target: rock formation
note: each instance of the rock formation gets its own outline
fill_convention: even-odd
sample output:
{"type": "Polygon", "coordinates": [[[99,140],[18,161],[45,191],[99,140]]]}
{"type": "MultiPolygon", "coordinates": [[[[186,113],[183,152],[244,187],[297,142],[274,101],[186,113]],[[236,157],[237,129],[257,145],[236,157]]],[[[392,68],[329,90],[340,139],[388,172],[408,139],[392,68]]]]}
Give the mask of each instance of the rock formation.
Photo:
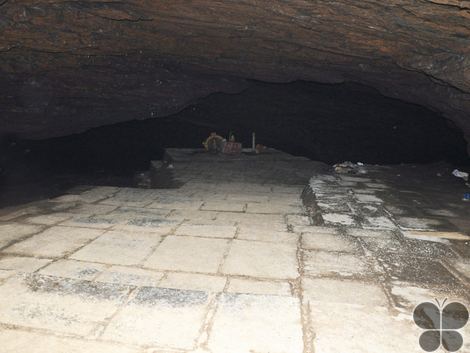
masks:
{"type": "Polygon", "coordinates": [[[374,87],[385,95],[428,107],[450,118],[463,130],[470,142],[470,1],[448,0],[333,1],[321,0],[248,0],[244,1],[186,0],[157,1],[153,0],[116,1],[26,0],[0,0],[0,133],[11,132],[34,138],[62,135],[109,123],[133,119],[156,118],[179,111],[196,99],[214,92],[239,92],[249,85],[249,79],[277,82],[305,80],[327,83],[353,81],[374,87]]]}

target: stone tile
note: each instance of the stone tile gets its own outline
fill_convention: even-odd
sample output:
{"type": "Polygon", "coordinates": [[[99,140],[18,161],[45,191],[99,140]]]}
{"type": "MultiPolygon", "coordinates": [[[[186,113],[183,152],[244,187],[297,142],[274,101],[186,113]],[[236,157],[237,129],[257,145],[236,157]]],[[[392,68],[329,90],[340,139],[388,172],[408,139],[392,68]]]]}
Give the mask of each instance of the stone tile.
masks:
{"type": "Polygon", "coordinates": [[[300,215],[288,215],[286,216],[287,220],[287,224],[291,225],[292,226],[310,226],[311,224],[310,219],[308,216],[300,215]]]}
{"type": "Polygon", "coordinates": [[[103,339],[120,342],[151,346],[164,349],[176,349],[189,350],[193,349],[204,322],[205,315],[209,301],[209,297],[207,293],[199,291],[190,291],[173,289],[144,287],[139,290],[133,300],[120,310],[117,316],[113,318],[103,335],[103,339]]]}
{"type": "Polygon", "coordinates": [[[36,224],[47,225],[54,225],[60,222],[62,222],[71,218],[75,215],[71,213],[67,213],[55,212],[57,213],[52,213],[50,214],[33,216],[26,219],[25,218],[25,222],[36,224]]]}
{"type": "Polygon", "coordinates": [[[104,215],[109,213],[116,209],[116,206],[103,205],[99,204],[79,204],[74,208],[70,209],[69,212],[81,214],[86,215],[104,215]]]}
{"type": "Polygon", "coordinates": [[[239,231],[237,235],[237,239],[250,240],[256,241],[275,242],[273,243],[284,242],[297,243],[299,235],[295,233],[284,231],[279,231],[273,230],[269,227],[258,227],[241,225],[239,231]]]}
{"type": "Polygon", "coordinates": [[[180,235],[200,237],[219,238],[232,238],[236,235],[237,227],[233,226],[215,225],[206,225],[202,224],[200,225],[188,224],[184,223],[180,226],[179,226],[175,232],[175,235],[180,235]]]}
{"type": "Polygon", "coordinates": [[[213,211],[236,212],[244,212],[246,207],[246,203],[242,202],[238,202],[232,201],[231,202],[222,200],[223,201],[205,201],[202,207],[201,206],[201,210],[213,211]]]}
{"type": "Polygon", "coordinates": [[[11,270],[6,270],[0,269],[0,281],[1,281],[10,277],[14,275],[15,275],[15,271],[11,270]]]}
{"type": "Polygon", "coordinates": [[[326,214],[322,214],[323,219],[326,224],[329,225],[342,225],[351,226],[355,224],[356,223],[354,219],[351,215],[346,214],[332,213],[324,213],[326,214]]]}
{"type": "Polygon", "coordinates": [[[440,263],[432,258],[429,259],[412,256],[401,256],[397,254],[390,254],[386,253],[376,257],[384,268],[385,271],[392,280],[398,281],[424,288],[438,289],[442,291],[450,292],[457,291],[462,289],[462,283],[457,279],[440,263]]]}
{"type": "Polygon", "coordinates": [[[148,259],[143,266],[162,270],[196,272],[216,273],[222,261],[225,252],[229,243],[228,240],[199,238],[182,236],[168,236],[148,259]]]}
{"type": "Polygon", "coordinates": [[[353,253],[360,250],[360,246],[354,239],[338,235],[325,233],[302,233],[302,248],[310,250],[322,250],[326,251],[347,252],[353,253]]]}
{"type": "Polygon", "coordinates": [[[227,292],[232,293],[256,294],[263,295],[291,296],[291,288],[288,282],[284,281],[264,281],[248,279],[236,278],[231,278],[228,286],[227,292]]]}
{"type": "Polygon", "coordinates": [[[283,215],[277,214],[256,214],[240,213],[222,212],[217,214],[217,220],[224,221],[232,222],[236,222],[239,224],[250,226],[267,227],[271,227],[271,229],[279,230],[286,230],[286,225],[285,220],[283,215]],[[279,227],[284,227],[281,229],[279,227]]]}
{"type": "Polygon", "coordinates": [[[25,216],[32,215],[36,214],[41,211],[39,207],[33,206],[20,206],[19,208],[17,207],[10,208],[4,209],[0,209],[0,221],[11,221],[17,218],[25,216]]]}
{"type": "Polygon", "coordinates": [[[315,352],[330,353],[346,352],[351,353],[399,353],[403,352],[418,353],[422,352],[417,341],[422,331],[413,323],[411,316],[395,315],[389,312],[387,308],[333,303],[322,303],[318,305],[310,305],[311,326],[315,334],[313,342],[315,352]]]}
{"type": "Polygon", "coordinates": [[[319,251],[304,251],[304,255],[303,257],[305,274],[311,276],[336,276],[351,277],[364,276],[371,273],[369,267],[364,259],[358,256],[342,253],[338,253],[319,251]]]}
{"type": "Polygon", "coordinates": [[[118,224],[113,226],[111,230],[122,232],[140,233],[144,233],[158,235],[166,235],[171,233],[179,226],[180,222],[175,221],[171,220],[160,220],[148,219],[145,218],[136,220],[127,224],[118,224]]]}
{"type": "Polygon", "coordinates": [[[140,349],[127,347],[127,346],[109,343],[79,339],[68,337],[61,337],[28,331],[4,329],[0,329],[0,342],[2,342],[2,353],[18,353],[23,352],[46,353],[109,353],[141,353],[140,349]]]}
{"type": "Polygon", "coordinates": [[[171,200],[171,197],[170,199],[162,200],[158,200],[154,202],[147,206],[147,208],[151,208],[172,209],[196,210],[197,210],[202,206],[203,202],[199,200],[171,200]]]}
{"type": "Polygon", "coordinates": [[[302,281],[302,288],[304,292],[304,296],[305,300],[312,302],[311,305],[322,305],[315,302],[326,303],[331,303],[352,304],[370,306],[387,306],[388,302],[384,291],[379,285],[370,283],[340,279],[334,279],[322,278],[314,279],[304,278],[302,281]]]}
{"type": "Polygon", "coordinates": [[[6,224],[0,224],[0,235],[1,233],[0,242],[0,249],[9,245],[15,242],[31,235],[39,232],[45,228],[41,226],[17,223],[8,223],[6,224]]]}
{"type": "Polygon", "coordinates": [[[267,203],[248,203],[247,206],[246,212],[249,213],[272,214],[298,214],[306,212],[299,206],[282,203],[269,202],[267,203]]]}
{"type": "Polygon", "coordinates": [[[31,257],[7,256],[0,256],[0,269],[5,270],[11,270],[21,272],[34,272],[50,263],[53,260],[43,259],[39,259],[31,257]]]}
{"type": "Polygon", "coordinates": [[[456,301],[468,305],[468,300],[466,300],[460,295],[456,295],[456,293],[448,292],[444,290],[425,288],[397,281],[393,281],[391,285],[391,295],[395,304],[399,308],[404,309],[408,312],[412,312],[416,306],[424,302],[435,302],[436,299],[442,302],[447,298],[447,303],[456,301]]]}
{"type": "Polygon", "coordinates": [[[140,263],[150,255],[162,239],[160,236],[152,234],[111,231],[105,233],[72,255],[71,258],[78,260],[111,264],[126,265],[136,265],[140,263]]]}
{"type": "Polygon", "coordinates": [[[374,195],[360,194],[356,194],[355,197],[359,203],[383,203],[384,201],[380,198],[374,195]]]}
{"type": "Polygon", "coordinates": [[[267,278],[285,279],[298,277],[296,251],[296,245],[288,243],[269,243],[238,240],[234,240],[229,253],[223,267],[222,272],[228,274],[267,278]]]}
{"type": "Polygon", "coordinates": [[[122,221],[121,219],[116,217],[112,215],[99,215],[95,216],[83,215],[76,215],[71,218],[67,219],[59,224],[60,226],[77,227],[91,228],[107,230],[108,229],[122,221]]]}
{"type": "Polygon", "coordinates": [[[139,268],[131,267],[117,266],[113,266],[108,269],[100,274],[96,279],[96,281],[128,285],[135,286],[140,286],[157,287],[163,277],[164,273],[155,271],[147,270],[139,268]]]}
{"type": "Polygon", "coordinates": [[[228,194],[226,198],[229,202],[233,201],[238,202],[242,201],[243,202],[251,202],[264,203],[269,201],[269,197],[272,193],[265,193],[259,194],[251,193],[249,194],[228,194]]]}
{"type": "Polygon", "coordinates": [[[346,228],[346,233],[351,236],[358,237],[364,237],[385,238],[393,238],[394,236],[393,232],[386,230],[375,230],[356,228],[346,228]]]}
{"type": "Polygon", "coordinates": [[[40,270],[39,273],[43,275],[53,276],[76,279],[81,280],[92,280],[105,270],[106,266],[98,264],[83,262],[71,260],[62,260],[55,262],[40,270]]]}
{"type": "Polygon", "coordinates": [[[363,223],[363,228],[378,229],[393,230],[398,228],[393,221],[388,218],[388,217],[383,216],[380,216],[376,217],[365,217],[363,223]]]}
{"type": "Polygon", "coordinates": [[[178,289],[191,290],[211,292],[223,292],[226,282],[226,277],[203,275],[199,274],[181,273],[169,272],[165,277],[160,284],[160,287],[178,289]]]}
{"type": "MultiPolygon", "coordinates": [[[[186,220],[192,224],[206,224],[210,221],[216,220],[218,213],[216,212],[207,211],[187,210],[186,209],[182,210],[178,209],[171,212],[166,218],[169,220],[180,221],[186,220]]],[[[225,224],[229,226],[229,223],[225,224]]],[[[234,220],[232,226],[235,222],[234,220]]]]}
{"type": "Polygon", "coordinates": [[[384,238],[368,237],[364,237],[361,239],[367,250],[368,250],[374,253],[390,253],[407,254],[411,255],[407,246],[394,238],[384,238]]]}
{"type": "Polygon", "coordinates": [[[4,251],[19,254],[44,257],[62,257],[73,252],[90,241],[96,238],[104,232],[100,230],[55,226],[24,241],[15,244],[4,251]]]}
{"type": "Polygon", "coordinates": [[[369,183],[373,181],[369,178],[353,176],[343,175],[338,176],[344,181],[359,182],[369,183]]]}
{"type": "Polygon", "coordinates": [[[300,305],[297,298],[278,296],[270,296],[235,294],[223,294],[215,318],[208,344],[208,348],[213,352],[228,352],[232,353],[259,352],[281,353],[290,352],[303,352],[302,328],[300,314],[300,305]]]}
{"type": "Polygon", "coordinates": [[[338,234],[339,231],[338,228],[333,227],[315,226],[308,226],[300,228],[302,233],[317,234],[317,233],[326,234],[338,234]]]}
{"type": "Polygon", "coordinates": [[[32,328],[53,330],[54,332],[81,335],[87,335],[106,319],[115,313],[119,305],[123,303],[129,292],[127,287],[66,279],[36,275],[30,275],[25,277],[13,277],[7,280],[0,288],[0,298],[9,298],[0,305],[0,323],[11,325],[17,325],[32,328]]]}

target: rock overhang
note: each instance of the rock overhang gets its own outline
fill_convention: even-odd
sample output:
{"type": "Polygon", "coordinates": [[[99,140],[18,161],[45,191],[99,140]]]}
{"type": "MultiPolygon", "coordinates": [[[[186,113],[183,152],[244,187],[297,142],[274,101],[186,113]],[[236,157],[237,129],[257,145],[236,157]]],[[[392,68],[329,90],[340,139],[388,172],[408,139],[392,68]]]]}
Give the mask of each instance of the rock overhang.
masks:
{"type": "Polygon", "coordinates": [[[470,137],[470,3],[463,1],[431,0],[413,1],[394,0],[389,2],[307,1],[189,1],[154,2],[145,0],[112,2],[104,1],[7,1],[0,4],[0,73],[0,94],[2,122],[0,130],[35,138],[63,135],[114,122],[135,119],[155,118],[177,112],[198,98],[217,92],[240,92],[249,85],[249,79],[277,82],[303,80],[327,83],[356,82],[374,87],[387,96],[422,105],[439,112],[453,121],[470,137]]]}

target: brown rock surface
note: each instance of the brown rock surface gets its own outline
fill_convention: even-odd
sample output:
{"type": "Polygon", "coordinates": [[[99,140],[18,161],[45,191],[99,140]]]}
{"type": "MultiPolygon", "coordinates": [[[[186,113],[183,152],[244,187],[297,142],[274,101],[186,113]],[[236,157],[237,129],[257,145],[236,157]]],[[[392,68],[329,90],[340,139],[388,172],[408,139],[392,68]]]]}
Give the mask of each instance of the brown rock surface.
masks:
{"type": "Polygon", "coordinates": [[[129,1],[0,0],[0,132],[15,132],[28,137],[61,135],[112,122],[155,117],[176,112],[197,98],[216,92],[238,92],[248,85],[246,78],[278,82],[306,80],[330,83],[354,81],[377,88],[385,95],[424,105],[449,117],[470,136],[470,1],[444,0],[339,1],[275,0],[217,1],[212,0],[172,1],[141,0],[129,1]]]}

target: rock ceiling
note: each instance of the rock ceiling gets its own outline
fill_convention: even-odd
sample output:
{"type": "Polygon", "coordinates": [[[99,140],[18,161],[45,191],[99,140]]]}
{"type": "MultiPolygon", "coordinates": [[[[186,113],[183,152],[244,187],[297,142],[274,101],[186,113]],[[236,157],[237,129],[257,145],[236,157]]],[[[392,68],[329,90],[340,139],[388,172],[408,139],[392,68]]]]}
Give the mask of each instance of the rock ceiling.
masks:
{"type": "Polygon", "coordinates": [[[66,134],[109,123],[133,119],[155,118],[177,112],[196,99],[214,92],[239,92],[249,85],[249,79],[277,82],[304,80],[331,83],[353,81],[374,87],[385,95],[422,105],[442,113],[463,129],[470,141],[470,1],[446,0],[363,0],[359,1],[293,0],[138,0],[128,1],[0,0],[0,132],[14,132],[26,137],[36,138],[66,134]]]}

